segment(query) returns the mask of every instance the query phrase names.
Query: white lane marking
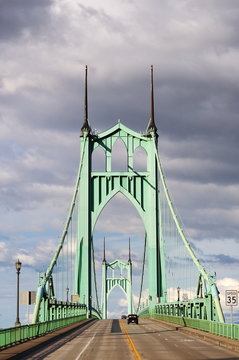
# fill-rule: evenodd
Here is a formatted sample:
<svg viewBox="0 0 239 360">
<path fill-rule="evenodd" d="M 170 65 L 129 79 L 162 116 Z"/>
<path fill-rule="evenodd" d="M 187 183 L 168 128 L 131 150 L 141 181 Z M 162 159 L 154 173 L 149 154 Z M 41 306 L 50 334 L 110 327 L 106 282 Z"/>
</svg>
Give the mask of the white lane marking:
<svg viewBox="0 0 239 360">
<path fill-rule="evenodd" d="M 94 335 L 88 342 L 79 354 L 75 360 L 79 360 L 81 356 L 88 347 L 94 338 L 95 338 L 96 334 L 96 332 Z"/>
<path fill-rule="evenodd" d="M 182 342 L 192 342 L 196 340 L 193 339 L 182 339 L 178 341 Z"/>
</svg>

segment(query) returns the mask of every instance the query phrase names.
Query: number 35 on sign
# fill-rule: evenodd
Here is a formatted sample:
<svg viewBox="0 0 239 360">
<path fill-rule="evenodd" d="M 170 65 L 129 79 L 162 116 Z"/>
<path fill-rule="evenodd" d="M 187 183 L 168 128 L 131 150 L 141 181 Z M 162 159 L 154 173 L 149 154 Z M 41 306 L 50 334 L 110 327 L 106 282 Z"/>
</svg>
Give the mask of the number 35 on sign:
<svg viewBox="0 0 239 360">
<path fill-rule="evenodd" d="M 225 297 L 226 305 L 229 306 L 237 306 L 238 304 L 238 291 L 236 290 L 226 290 L 225 293 Z"/>
</svg>

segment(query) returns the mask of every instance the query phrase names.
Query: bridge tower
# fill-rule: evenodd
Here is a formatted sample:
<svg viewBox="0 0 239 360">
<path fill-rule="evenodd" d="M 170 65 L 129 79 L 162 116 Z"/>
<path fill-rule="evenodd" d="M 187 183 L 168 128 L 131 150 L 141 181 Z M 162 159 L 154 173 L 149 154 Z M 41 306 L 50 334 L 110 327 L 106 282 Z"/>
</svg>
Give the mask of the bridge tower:
<svg viewBox="0 0 239 360">
<path fill-rule="evenodd" d="M 106 262 L 105 249 L 105 238 L 104 240 L 104 254 L 102 264 L 102 318 L 107 320 L 107 313 L 108 297 L 112 290 L 117 286 L 121 288 L 125 294 L 127 298 L 128 306 L 128 314 L 134 313 L 134 309 L 132 289 L 132 264 L 130 250 L 130 238 L 129 241 L 129 255 L 128 262 L 126 263 L 119 260 L 116 260 L 110 263 Z M 115 277 L 115 269 L 119 267 L 120 273 L 119 277 Z M 125 268 L 127 272 L 126 276 L 122 273 Z M 109 271 L 111 271 L 111 276 L 109 276 Z"/>
<path fill-rule="evenodd" d="M 77 316 L 82 309 L 87 309 L 87 317 L 101 316 L 97 292 L 94 257 L 93 234 L 96 223 L 103 209 L 107 204 L 117 193 L 121 193 L 134 205 L 142 220 L 145 230 L 145 240 L 141 284 L 143 283 L 145 257 L 147 253 L 148 291 L 147 307 L 140 310 L 140 302 L 142 291 L 141 286 L 138 309 L 139 316 L 148 313 L 151 318 L 157 312 L 161 314 L 183 316 L 224 322 L 224 316 L 222 311 L 218 289 L 216 284 L 215 277 L 209 274 L 197 258 L 184 233 L 180 222 L 177 217 L 165 180 L 157 149 L 158 136 L 154 118 L 153 68 L 151 65 L 151 111 L 150 118 L 145 134 L 140 134 L 130 129 L 120 122 L 108 130 L 95 135 L 91 130 L 88 117 L 87 68 L 85 74 L 85 99 L 84 122 L 81 129 L 80 141 L 81 149 L 81 156 L 75 189 L 67 219 L 59 244 L 47 270 L 40 278 L 37 293 L 33 319 L 33 323 L 67 317 L 73 314 Z M 105 255 L 102 266 L 103 274 L 103 298 L 102 302 L 103 316 L 107 317 L 107 297 L 114 286 L 120 286 L 127 295 L 128 299 L 129 312 L 133 312 L 132 289 L 132 265 L 130 255 L 128 263 L 117 260 L 111 263 L 106 263 Z M 68 255 L 69 236 L 72 240 L 72 225 L 75 213 L 77 213 L 77 244 L 74 270 L 75 274 L 73 300 L 69 301 L 68 272 L 66 278 L 67 282 L 66 286 L 67 296 L 66 301 L 58 301 L 55 294 L 53 279 L 56 279 L 60 255 L 63 261 L 60 267 L 62 286 L 64 282 L 64 245 Z M 193 266 L 197 271 L 198 284 L 195 295 L 186 302 L 180 300 L 180 283 L 185 288 L 183 270 L 187 270 L 186 281 Z M 125 171 L 112 171 L 112 154 L 114 145 L 119 138 L 124 145 L 127 153 L 127 165 Z M 105 166 L 101 171 L 93 171 L 92 164 L 93 153 L 99 148 L 103 150 Z M 144 150 L 147 158 L 146 167 L 143 171 L 138 171 L 135 165 L 136 151 L 139 146 Z M 128 276 L 108 277 L 108 271 L 114 271 L 116 267 L 120 268 L 121 274 L 125 268 Z M 97 303 L 97 309 L 92 308 L 92 275 L 94 275 L 94 284 Z M 170 287 L 178 291 L 178 300 L 170 298 Z M 177 278 L 169 278 L 173 268 L 176 269 Z M 190 286 L 186 285 L 186 292 L 190 291 Z M 68 259 L 66 266 L 68 271 Z M 56 274 L 52 274 L 55 268 Z"/>
<path fill-rule="evenodd" d="M 123 125 L 120 121 L 110 129 L 99 134 L 92 134 L 88 119 L 87 73 L 86 67 L 85 96 L 85 115 L 80 137 L 81 149 L 81 178 L 79 184 L 78 225 L 78 244 L 76 256 L 75 281 L 75 291 L 79 296 L 80 302 L 84 302 L 89 310 L 92 308 L 91 268 L 92 250 L 92 236 L 96 222 L 105 205 L 120 191 L 136 208 L 143 222 L 147 237 L 149 304 L 149 308 L 153 309 L 156 298 L 165 301 L 166 288 L 163 243 L 160 238 L 160 217 L 158 180 L 157 159 L 155 152 L 158 137 L 154 117 L 153 67 L 151 65 L 151 116 L 145 134 L 138 133 Z M 127 169 L 123 172 L 112 171 L 111 163 L 113 147 L 117 139 L 122 139 L 127 151 Z M 99 147 L 103 149 L 105 157 L 105 171 L 97 172 L 92 170 L 92 157 L 94 150 Z M 147 155 L 147 169 L 143 171 L 136 171 L 134 165 L 134 154 L 137 147 L 142 147 Z M 108 266 L 114 266 L 106 263 L 103 266 L 106 272 Z M 130 264 L 126 265 L 131 268 Z"/>
</svg>

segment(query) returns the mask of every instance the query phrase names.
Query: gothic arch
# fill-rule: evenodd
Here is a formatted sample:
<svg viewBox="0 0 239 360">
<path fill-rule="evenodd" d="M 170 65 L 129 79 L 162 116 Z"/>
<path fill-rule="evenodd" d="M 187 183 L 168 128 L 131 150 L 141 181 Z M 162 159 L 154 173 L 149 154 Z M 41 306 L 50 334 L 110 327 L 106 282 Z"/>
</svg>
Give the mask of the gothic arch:
<svg viewBox="0 0 239 360">
<path fill-rule="evenodd" d="M 119 137 L 115 139 L 115 140 L 112 147 L 111 162 L 111 167 L 112 171 L 127 171 L 128 165 L 128 154 L 126 145 L 123 140 Z"/>
<path fill-rule="evenodd" d="M 106 156 L 104 148 L 100 146 L 97 146 L 92 153 L 92 171 L 105 171 L 106 169 L 106 160 L 105 158 Z"/>
<path fill-rule="evenodd" d="M 144 147 L 140 146 L 139 146 L 135 149 L 134 153 L 134 157 L 133 168 L 134 171 L 147 171 L 147 163 L 148 159 L 147 152 Z"/>
<path fill-rule="evenodd" d="M 93 232 L 95 226 L 100 215 L 105 207 L 110 201 L 112 199 L 119 193 L 123 194 L 136 209 L 144 225 L 144 227 L 146 226 L 144 212 L 142 208 L 141 208 L 139 204 L 131 194 L 124 189 L 123 188 L 117 189 L 116 189 L 109 194 L 94 213 L 93 212 L 92 231 Z"/>
</svg>

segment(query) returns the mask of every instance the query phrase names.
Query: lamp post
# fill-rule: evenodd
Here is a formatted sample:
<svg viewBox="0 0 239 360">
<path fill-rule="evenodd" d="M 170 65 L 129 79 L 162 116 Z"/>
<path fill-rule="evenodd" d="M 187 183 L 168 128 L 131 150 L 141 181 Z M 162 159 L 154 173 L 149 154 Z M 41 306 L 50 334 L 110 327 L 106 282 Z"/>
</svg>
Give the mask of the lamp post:
<svg viewBox="0 0 239 360">
<path fill-rule="evenodd" d="M 177 301 L 180 301 L 180 287 L 178 285 L 177 289 L 178 297 Z"/>
<path fill-rule="evenodd" d="M 15 264 L 16 268 L 17 280 L 17 306 L 16 310 L 17 310 L 15 326 L 21 326 L 21 324 L 19 318 L 19 279 L 21 267 L 22 263 L 18 259 L 16 263 Z"/>
<path fill-rule="evenodd" d="M 177 290 L 177 295 L 178 293 L 177 297 L 178 295 L 177 302 L 178 300 L 177 311 L 177 315 L 180 316 L 180 304 L 179 306 L 180 298 L 180 288 L 178 285 Z"/>
<path fill-rule="evenodd" d="M 202 279 L 200 279 L 199 286 L 199 290 L 200 288 L 199 293 L 199 297 L 202 298 L 203 298 L 202 286 L 203 284 L 202 283 Z"/>
<path fill-rule="evenodd" d="M 70 290 L 68 286 L 66 289 L 66 298 L 68 304 L 69 298 L 69 290 Z"/>
</svg>

